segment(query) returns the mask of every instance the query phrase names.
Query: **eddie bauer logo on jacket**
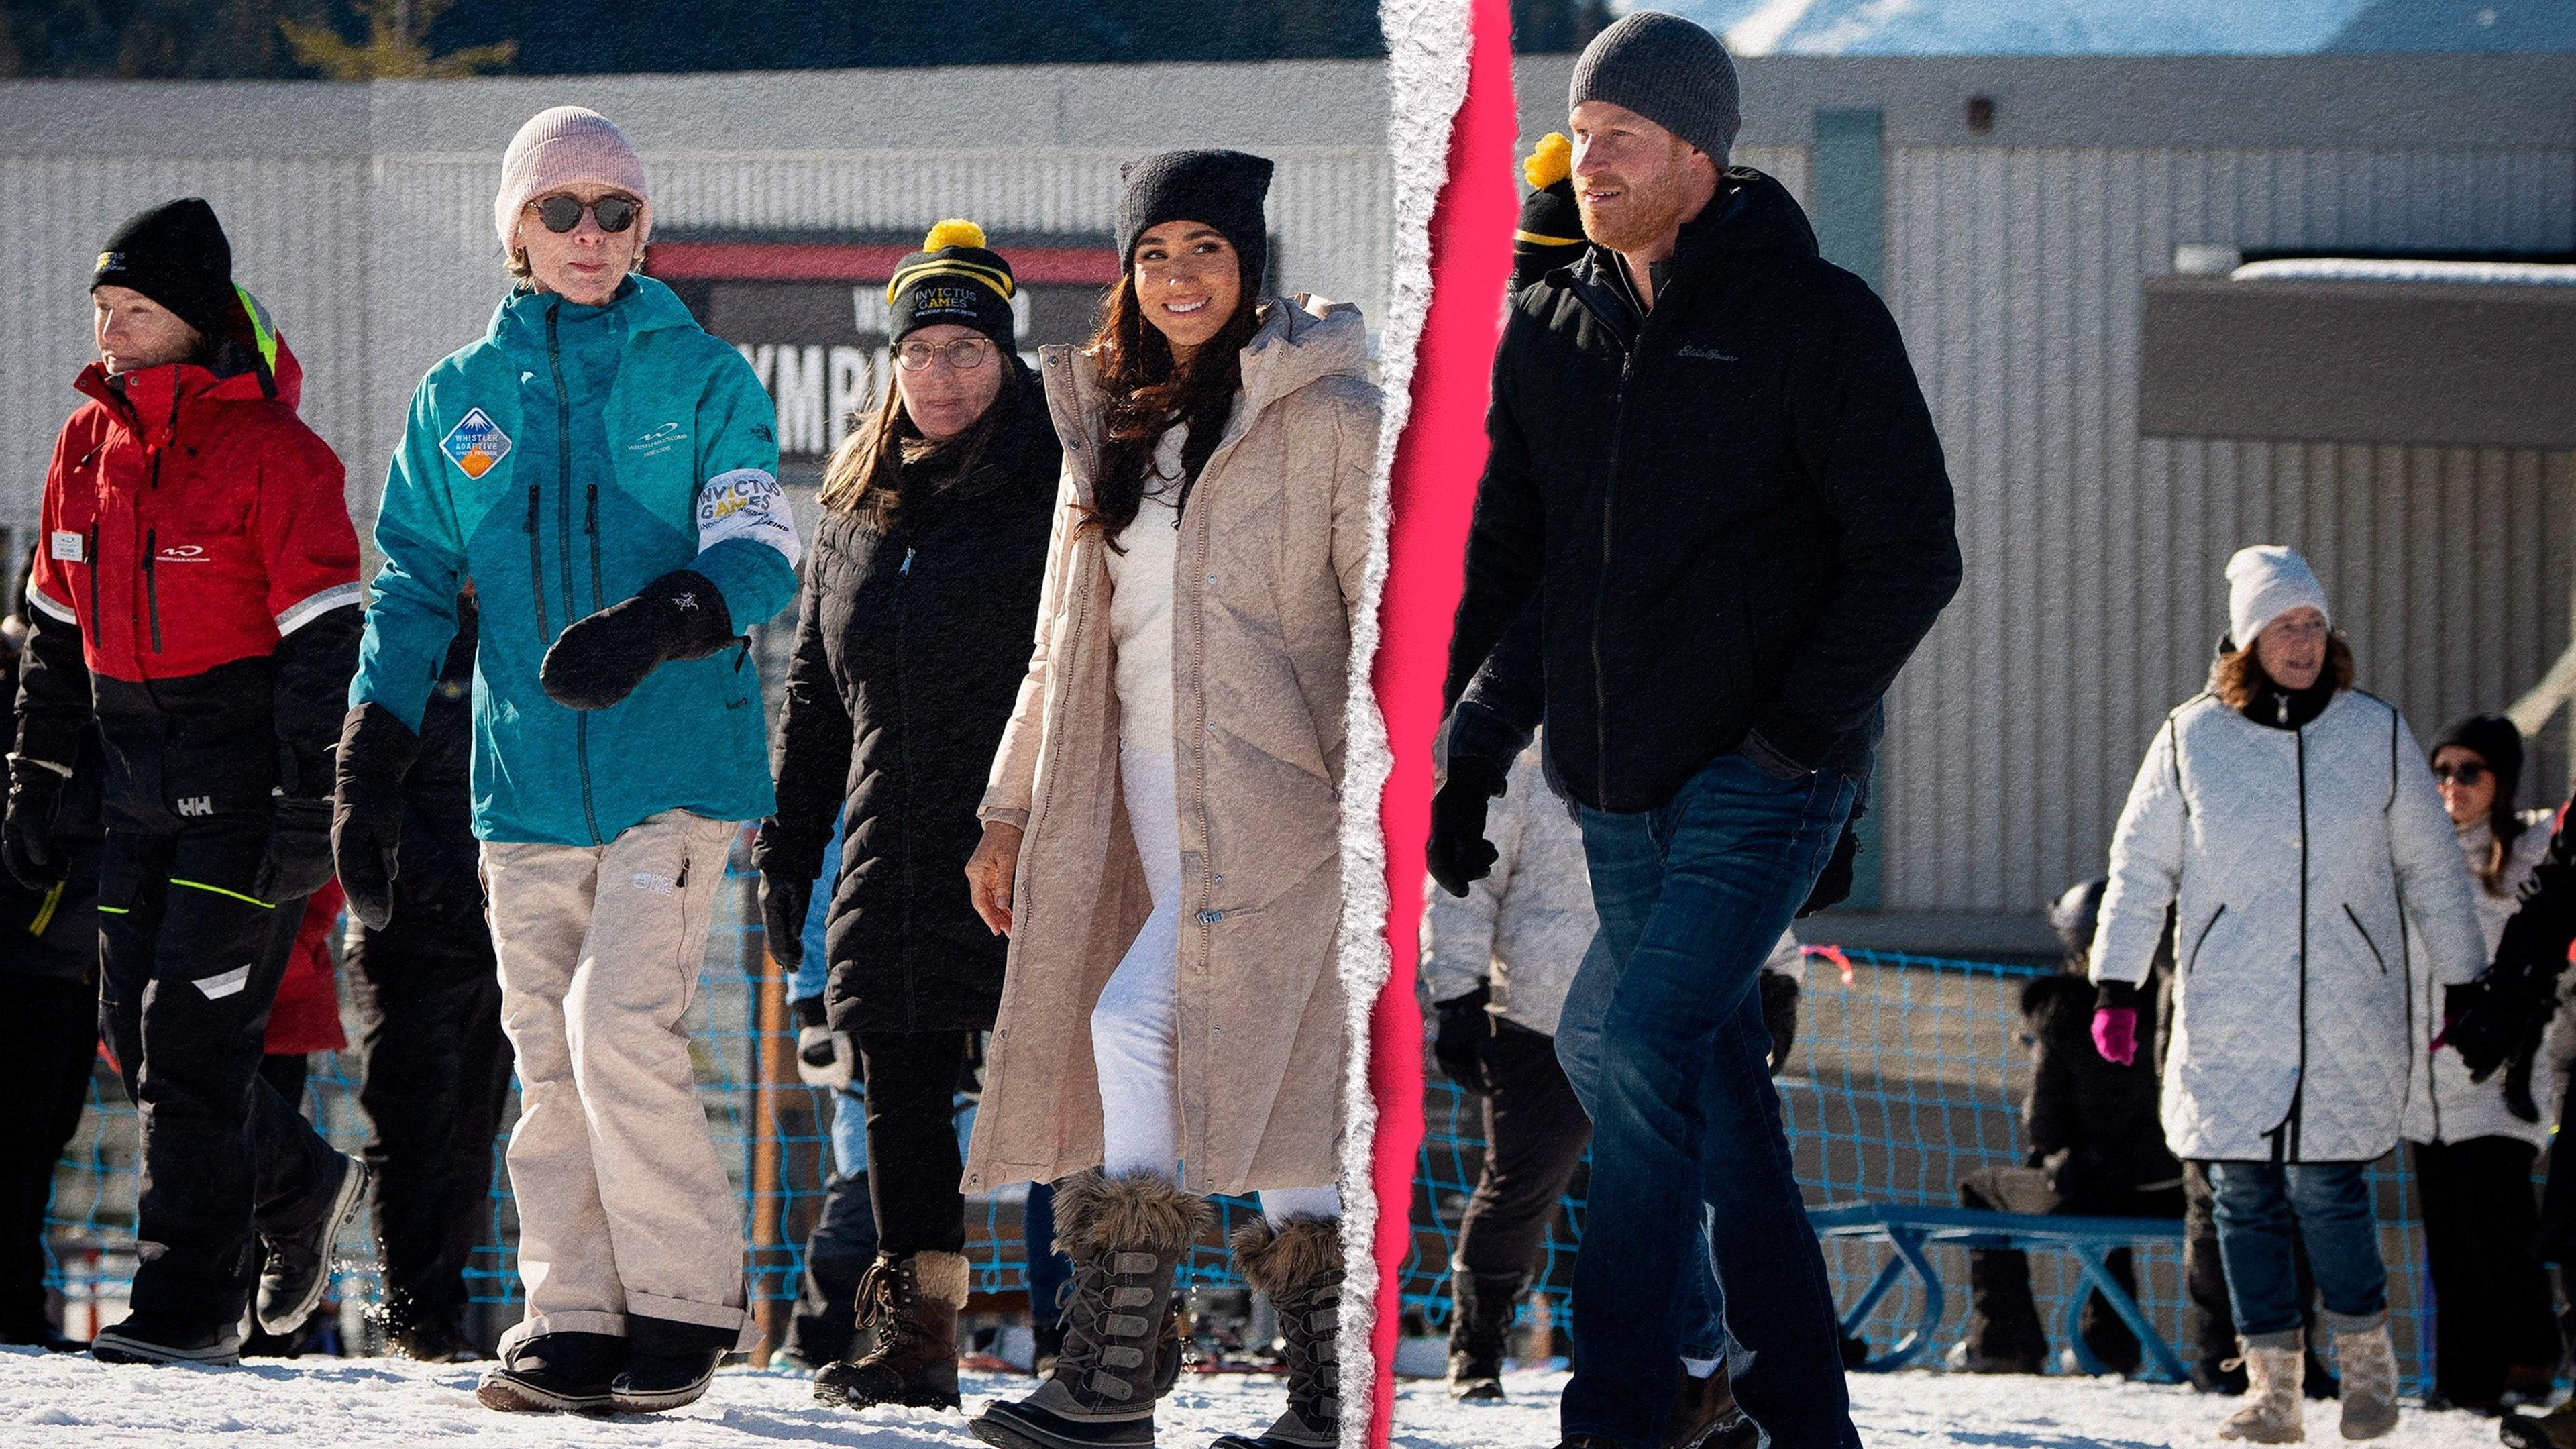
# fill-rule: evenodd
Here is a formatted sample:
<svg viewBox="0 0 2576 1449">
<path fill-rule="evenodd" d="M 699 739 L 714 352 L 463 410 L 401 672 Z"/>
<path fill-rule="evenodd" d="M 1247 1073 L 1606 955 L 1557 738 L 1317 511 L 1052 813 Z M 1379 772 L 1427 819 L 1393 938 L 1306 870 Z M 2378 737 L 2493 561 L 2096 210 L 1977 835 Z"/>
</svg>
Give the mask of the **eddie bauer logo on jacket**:
<svg viewBox="0 0 2576 1449">
<path fill-rule="evenodd" d="M 512 446 L 510 438 L 477 406 L 471 409 L 441 441 L 440 450 L 470 479 L 479 479 L 506 456 Z"/>
</svg>

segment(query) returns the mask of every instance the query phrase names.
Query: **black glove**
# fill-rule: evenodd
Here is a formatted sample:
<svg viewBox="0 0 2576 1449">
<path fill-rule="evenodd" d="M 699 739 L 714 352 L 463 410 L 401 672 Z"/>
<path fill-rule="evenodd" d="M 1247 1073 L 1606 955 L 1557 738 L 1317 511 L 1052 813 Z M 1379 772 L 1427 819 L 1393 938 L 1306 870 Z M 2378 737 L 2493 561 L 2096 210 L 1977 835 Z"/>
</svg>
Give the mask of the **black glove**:
<svg viewBox="0 0 2576 1449">
<path fill-rule="evenodd" d="M 812 878 L 799 879 L 794 874 L 763 869 L 759 877 L 759 898 L 769 955 L 782 968 L 792 972 L 804 963 L 803 932 L 813 887 Z M 818 1015 L 816 1021 L 805 1024 L 820 1024 L 821 998 L 810 998 Z"/>
<path fill-rule="evenodd" d="M 65 853 L 51 840 L 68 777 L 40 762 L 11 758 L 5 824 L 0 824 L 0 851 L 9 874 L 30 891 L 44 892 L 64 879 L 69 869 Z"/>
<path fill-rule="evenodd" d="M 609 708 L 629 696 L 652 670 L 665 661 L 702 659 L 718 652 L 735 639 L 729 608 L 714 584 L 698 572 L 683 569 L 654 578 L 633 597 L 572 623 L 547 651 L 540 666 L 540 682 L 550 698 L 570 709 L 593 710 Z"/>
<path fill-rule="evenodd" d="M 1428 871 L 1438 884 L 1455 897 L 1466 897 L 1471 883 L 1487 876 L 1499 852 L 1483 837 L 1489 801 L 1505 792 L 1505 774 L 1489 763 L 1478 759 L 1453 759 L 1432 801 L 1430 834 L 1426 850 Z"/>
<path fill-rule="evenodd" d="M 334 801 L 328 796 L 277 795 L 272 799 L 272 821 L 269 837 L 250 892 L 259 900 L 273 904 L 302 901 L 333 877 Z"/>
<path fill-rule="evenodd" d="M 2541 1119 L 2538 1105 L 2531 1092 L 2537 1052 L 2541 1044 L 2540 1033 L 2534 1032 L 2529 1035 L 2507 1064 L 2502 1089 L 2502 1097 L 2507 1110 L 2523 1122 L 2537 1124 Z"/>
<path fill-rule="evenodd" d="M 1441 1073 L 1463 1090 L 1480 1095 L 1490 1091 L 1487 1053 L 1494 1036 L 1493 1020 L 1487 1008 L 1491 997 L 1487 986 L 1483 985 L 1464 995 L 1433 1004 L 1438 1019 L 1432 1054 Z"/>
<path fill-rule="evenodd" d="M 2547 1010 L 2536 1010 L 2514 979 L 2501 980 L 2492 972 L 2468 983 L 2444 988 L 2444 1028 L 2432 1045 L 2455 1049 L 2474 1081 L 2483 1082 L 2513 1057 L 2547 1020 Z"/>
<path fill-rule="evenodd" d="M 1840 904 L 1850 896 L 1854 882 L 1854 864 L 1861 845 L 1853 821 L 1847 820 L 1830 857 L 1805 902 L 1796 913 L 1797 918 L 1803 919 Z"/>
<path fill-rule="evenodd" d="M 348 711 L 336 757 L 336 787 L 330 829 L 331 852 L 353 916 L 369 930 L 382 930 L 390 919 L 403 812 L 403 782 L 421 746 L 417 735 L 381 704 L 370 702 Z"/>
</svg>

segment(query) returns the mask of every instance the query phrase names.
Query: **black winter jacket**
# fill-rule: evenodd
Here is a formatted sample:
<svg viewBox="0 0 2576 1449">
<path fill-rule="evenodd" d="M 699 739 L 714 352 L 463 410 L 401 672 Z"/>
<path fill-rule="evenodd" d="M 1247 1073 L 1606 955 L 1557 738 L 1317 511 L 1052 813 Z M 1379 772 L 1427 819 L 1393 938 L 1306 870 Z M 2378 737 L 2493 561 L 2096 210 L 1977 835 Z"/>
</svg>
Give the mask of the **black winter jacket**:
<svg viewBox="0 0 2576 1449">
<path fill-rule="evenodd" d="M 1730 169 L 1704 213 L 1685 227 L 1654 307 L 1640 321 L 1615 255 L 1596 248 L 1517 295 L 1495 365 L 1487 468 L 1479 487 L 1444 701 L 1450 705 L 1530 598 L 1542 599 L 1544 715 L 1555 774 L 1582 805 L 1623 812 L 1658 807 L 1705 765 L 1756 733 L 1778 754 L 1808 768 L 1864 758 L 1885 690 L 1955 591 L 1962 571 L 1942 450 L 1891 315 L 1860 279 L 1823 261 L 1797 202 L 1766 174 Z"/>
<path fill-rule="evenodd" d="M 2061 973 L 2030 979 L 2020 997 L 2024 1036 L 2031 1048 L 2033 1072 L 2024 1114 L 2034 1164 L 2045 1170 L 2058 1197 L 2073 1211 L 2088 1211 L 2086 1204 L 2178 1182 L 2182 1169 L 2166 1147 L 2159 1115 L 2158 1054 L 2156 1041 L 2141 1039 L 2136 1059 L 2126 1067 L 2102 1059 L 2091 1040 L 2096 990 L 2084 977 Z M 2142 1023 L 2151 1034 L 2156 1026 L 2151 1016 Z"/>
<path fill-rule="evenodd" d="M 834 1030 L 861 1032 L 983 1031 L 992 1027 L 1001 991 L 1007 942 L 984 926 L 971 907 L 964 867 L 982 835 L 976 812 L 1029 659 L 1058 483 L 1060 455 L 1034 375 L 1015 363 L 986 452 L 973 472 L 927 498 L 915 487 L 886 533 L 854 509 L 827 511 L 805 564 L 797 636 L 776 747 L 778 813 L 763 825 L 753 857 L 762 871 L 813 879 L 837 815 L 843 832 L 843 865 L 829 902 L 827 1008 Z"/>
<path fill-rule="evenodd" d="M 394 961 L 413 971 L 440 966 L 485 973 L 494 963 L 471 815 L 472 690 L 479 629 L 476 609 L 459 609 L 458 628 L 422 714 L 418 753 L 403 781 L 403 810 L 391 923 L 381 931 L 357 925 L 356 936 L 376 970 Z"/>
</svg>

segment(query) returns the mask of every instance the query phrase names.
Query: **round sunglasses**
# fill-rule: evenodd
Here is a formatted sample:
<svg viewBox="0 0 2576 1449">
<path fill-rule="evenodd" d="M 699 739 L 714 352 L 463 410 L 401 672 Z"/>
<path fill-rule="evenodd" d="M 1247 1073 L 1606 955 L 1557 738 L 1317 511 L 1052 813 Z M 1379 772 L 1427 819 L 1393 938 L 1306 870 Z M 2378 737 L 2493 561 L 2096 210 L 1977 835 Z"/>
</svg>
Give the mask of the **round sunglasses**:
<svg viewBox="0 0 2576 1449">
<path fill-rule="evenodd" d="M 534 202 L 539 221 L 548 231 L 559 234 L 570 233 L 578 226 L 585 211 L 594 216 L 603 233 L 620 234 L 633 226 L 640 212 L 640 202 L 622 195 L 610 194 L 586 203 L 568 193 L 557 193 Z"/>
</svg>

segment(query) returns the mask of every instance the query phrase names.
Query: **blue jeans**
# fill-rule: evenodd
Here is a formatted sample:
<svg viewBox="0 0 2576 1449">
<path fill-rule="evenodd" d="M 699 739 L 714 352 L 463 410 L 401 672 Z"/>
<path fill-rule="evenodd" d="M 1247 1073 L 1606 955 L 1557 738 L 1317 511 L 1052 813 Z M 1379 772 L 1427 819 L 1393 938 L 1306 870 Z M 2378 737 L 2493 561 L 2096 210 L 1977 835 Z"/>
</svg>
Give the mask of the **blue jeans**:
<svg viewBox="0 0 2576 1449">
<path fill-rule="evenodd" d="M 1609 946 L 1607 934 L 1597 930 L 1563 1003 L 1554 1051 L 1587 1118 L 1597 1119 L 1596 1099 L 1600 1058 L 1601 1027 L 1627 963 L 1627 956 Z M 1706 1253 L 1692 1254 L 1676 1286 L 1682 1358 L 1704 1362 L 1723 1359 L 1731 1376 L 1739 1377 L 1750 1368 L 1750 1358 L 1726 1335 L 1723 1293 Z"/>
<path fill-rule="evenodd" d="M 2284 1164 L 2244 1161 L 2208 1162 L 2218 1243 L 2237 1331 L 2250 1344 L 2287 1347 L 2304 1324 L 2296 1268 L 2302 1239 L 2325 1312 L 2320 1322 L 2331 1331 L 2366 1330 L 2386 1321 L 2387 1278 L 2364 1162 Z"/>
<path fill-rule="evenodd" d="M 1659 809 L 1635 813 L 1581 812 L 1587 861 L 1607 953 L 1625 962 L 1603 1006 L 1569 1002 L 1559 1048 L 1589 1078 L 1595 1131 L 1586 1226 L 1574 1277 L 1574 1373 L 1561 1401 L 1562 1432 L 1602 1436 L 1628 1449 L 1659 1449 L 1690 1321 L 1691 1284 L 1713 1268 L 1726 1293 L 1725 1330 L 1752 1365 L 1735 1387 L 1739 1402 L 1779 1449 L 1857 1449 L 1840 1355 L 1838 1326 L 1825 1265 L 1793 1175 L 1756 987 L 1760 966 L 1821 873 L 1856 796 L 1855 777 L 1831 768 L 1783 781 L 1737 753 L 1715 759 Z"/>
</svg>

